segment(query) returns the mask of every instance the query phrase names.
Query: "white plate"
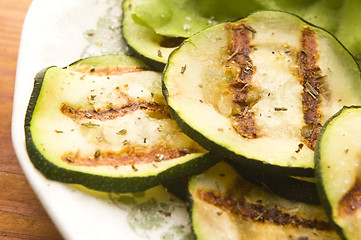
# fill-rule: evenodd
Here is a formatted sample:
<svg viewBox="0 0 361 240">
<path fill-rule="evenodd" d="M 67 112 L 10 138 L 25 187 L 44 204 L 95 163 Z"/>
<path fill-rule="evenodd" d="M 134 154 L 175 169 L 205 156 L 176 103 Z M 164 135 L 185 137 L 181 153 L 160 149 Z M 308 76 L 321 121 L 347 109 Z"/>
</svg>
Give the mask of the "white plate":
<svg viewBox="0 0 361 240">
<path fill-rule="evenodd" d="M 191 239 L 189 217 L 184 203 L 169 194 L 160 186 L 139 194 L 118 194 L 97 192 L 84 189 L 77 186 L 64 184 L 47 180 L 34 168 L 29 159 L 25 147 L 24 124 L 25 113 L 32 90 L 36 73 L 42 69 L 53 65 L 64 67 L 80 58 L 111 53 L 118 53 L 126 50 L 126 46 L 121 38 L 121 0 L 34 0 L 30 7 L 24 23 L 19 53 L 15 87 L 12 126 L 12 136 L 14 148 L 19 161 L 32 187 L 52 219 L 65 239 L 108 239 Z"/>
</svg>

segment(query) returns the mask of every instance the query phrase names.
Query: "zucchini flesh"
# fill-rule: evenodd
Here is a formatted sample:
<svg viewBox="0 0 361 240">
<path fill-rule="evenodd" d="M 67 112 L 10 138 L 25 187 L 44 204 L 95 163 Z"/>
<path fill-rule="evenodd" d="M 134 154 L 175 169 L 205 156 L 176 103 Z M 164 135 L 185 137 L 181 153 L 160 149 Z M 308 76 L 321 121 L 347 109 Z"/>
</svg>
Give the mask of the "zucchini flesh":
<svg viewBox="0 0 361 240">
<path fill-rule="evenodd" d="M 290 201 L 277 196 L 260 187 L 254 185 L 246 181 L 231 167 L 224 162 L 220 162 L 202 174 L 192 177 L 189 184 L 189 189 L 192 199 L 191 216 L 194 232 L 199 240 L 205 239 L 209 240 L 214 239 L 252 239 L 256 240 L 261 239 L 283 239 L 287 240 L 292 239 L 339 239 L 338 235 L 332 228 L 322 206 L 311 205 L 294 201 Z"/>
<path fill-rule="evenodd" d="M 29 104 L 26 117 L 25 128 L 27 150 L 31 160 L 37 169 L 50 179 L 68 183 L 77 183 L 93 189 L 114 192 L 135 192 L 144 190 L 176 177 L 185 177 L 201 171 L 214 164 L 207 151 L 180 131 L 175 121 L 171 118 L 161 91 L 161 78 L 160 73 L 152 71 L 144 64 L 138 60 L 125 56 L 112 55 L 88 58 L 77 62 L 66 68 L 50 67 L 39 73 L 36 77 L 33 91 Z"/>
<path fill-rule="evenodd" d="M 319 140 L 317 144 L 315 157 L 316 167 L 316 180 L 322 202 L 330 218 L 335 225 L 340 235 L 345 239 L 361 239 L 360 229 L 361 223 L 361 189 L 360 166 L 361 162 L 360 153 L 361 139 L 360 141 L 361 131 L 360 127 L 361 119 L 361 107 L 357 106 L 345 107 L 332 117 L 324 126 L 320 134 Z"/>
<path fill-rule="evenodd" d="M 125 0 L 122 4 L 123 15 L 122 20 L 122 33 L 124 38 L 129 46 L 145 61 L 150 64 L 157 69 L 163 69 L 168 59 L 169 54 L 185 39 L 181 37 L 170 37 L 164 36 L 157 34 L 151 29 L 146 26 L 139 24 L 135 22 L 132 16 L 133 10 L 135 6 L 131 0 Z M 146 61 L 150 59 L 153 61 Z"/>
<path fill-rule="evenodd" d="M 314 172 L 313 154 L 317 136 L 324 122 L 344 105 L 361 103 L 361 90 L 360 71 L 356 62 L 346 49 L 330 34 L 305 22 L 295 15 L 276 11 L 259 11 L 237 21 L 224 23 L 209 28 L 193 36 L 184 42 L 181 47 L 172 53 L 163 76 L 163 91 L 172 113 L 182 130 L 207 149 L 221 154 L 243 166 L 252 165 L 293 176 L 312 176 Z"/>
</svg>

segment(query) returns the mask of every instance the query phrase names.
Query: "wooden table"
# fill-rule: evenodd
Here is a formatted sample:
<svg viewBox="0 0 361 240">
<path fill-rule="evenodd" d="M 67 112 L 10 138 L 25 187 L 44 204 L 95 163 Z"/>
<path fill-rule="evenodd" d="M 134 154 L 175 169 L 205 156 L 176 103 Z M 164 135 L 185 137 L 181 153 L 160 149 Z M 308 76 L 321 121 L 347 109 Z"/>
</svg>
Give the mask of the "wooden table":
<svg viewBox="0 0 361 240">
<path fill-rule="evenodd" d="M 16 68 L 18 51 L 21 32 L 24 19 L 31 0 L 0 0 L 0 103 L 0 204 L 0 239 L 29 239 L 34 240 L 57 239 L 62 239 L 59 233 L 39 201 L 28 183 L 18 162 L 12 146 L 11 135 L 11 124 L 13 96 Z"/>
</svg>

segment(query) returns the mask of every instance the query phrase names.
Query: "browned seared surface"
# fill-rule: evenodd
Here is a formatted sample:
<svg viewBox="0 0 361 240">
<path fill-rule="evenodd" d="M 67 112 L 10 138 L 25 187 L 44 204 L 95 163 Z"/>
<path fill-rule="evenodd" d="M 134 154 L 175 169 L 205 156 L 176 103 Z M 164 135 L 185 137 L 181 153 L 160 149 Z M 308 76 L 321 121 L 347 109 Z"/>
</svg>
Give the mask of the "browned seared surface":
<svg viewBox="0 0 361 240">
<path fill-rule="evenodd" d="M 79 155 L 81 153 L 68 153 L 62 156 L 62 160 L 72 165 L 77 166 L 110 166 L 114 167 L 128 165 L 142 164 L 149 163 L 153 163 L 154 167 L 157 167 L 157 163 L 168 160 L 184 156 L 191 153 L 200 152 L 196 149 L 176 149 L 170 148 L 166 146 L 157 145 L 151 146 L 138 146 L 130 145 L 118 152 L 104 151 L 95 151 L 93 155 L 84 157 Z M 123 142 L 125 145 L 130 143 Z"/>
<path fill-rule="evenodd" d="M 234 98 L 233 102 L 238 106 L 236 108 L 241 110 L 241 114 L 237 114 L 234 118 L 234 123 L 233 125 L 236 131 L 242 136 L 248 138 L 255 138 L 259 137 L 258 129 L 253 118 L 254 114 L 250 111 L 249 92 L 249 86 L 253 76 L 255 69 L 249 56 L 252 49 L 250 45 L 250 35 L 255 33 L 252 29 L 243 23 L 239 23 L 241 24 L 234 25 L 232 29 L 233 33 L 232 39 L 232 43 L 229 50 L 230 57 L 229 61 L 235 62 L 239 69 L 238 73 L 233 79 L 231 86 L 234 94 Z"/>
<path fill-rule="evenodd" d="M 228 195 L 223 196 L 218 193 L 200 189 L 197 191 L 197 195 L 201 200 L 220 208 L 224 211 L 229 212 L 246 221 L 250 221 L 284 226 L 289 225 L 296 228 L 298 227 L 314 229 L 321 230 L 330 230 L 332 229 L 328 222 L 312 220 L 303 219 L 293 215 L 283 212 L 276 206 L 272 208 L 268 208 L 262 205 L 261 202 L 258 204 L 252 203 L 248 203 L 245 201 L 232 198 L 232 196 Z"/>
<path fill-rule="evenodd" d="M 355 213 L 361 206 L 361 180 L 358 179 L 355 183 L 351 190 L 345 194 L 341 200 L 339 202 L 339 207 L 338 211 L 340 215 L 351 215 Z"/>
<path fill-rule="evenodd" d="M 320 122 L 321 117 L 321 113 L 317 110 L 320 103 L 319 95 L 320 91 L 321 80 L 323 76 L 321 74 L 321 70 L 317 63 L 319 57 L 317 49 L 318 45 L 316 37 L 314 32 L 308 28 L 304 28 L 302 32 L 301 44 L 302 48 L 299 54 L 299 73 L 302 80 L 303 88 L 302 99 L 303 105 L 304 119 L 306 124 L 311 130 L 308 136 L 305 136 L 305 139 L 307 146 L 314 150 L 317 138 L 318 135 L 322 126 Z"/>
<path fill-rule="evenodd" d="M 170 118 L 170 115 L 166 106 L 154 102 L 138 101 L 128 101 L 128 104 L 119 107 L 110 105 L 108 109 L 88 110 L 80 109 L 76 109 L 64 103 L 61 107 L 61 112 L 65 115 L 74 120 L 87 119 L 95 119 L 103 121 L 106 120 L 111 120 L 119 117 L 123 117 L 125 115 L 138 110 L 142 110 L 154 113 L 161 115 L 165 118 Z"/>
</svg>

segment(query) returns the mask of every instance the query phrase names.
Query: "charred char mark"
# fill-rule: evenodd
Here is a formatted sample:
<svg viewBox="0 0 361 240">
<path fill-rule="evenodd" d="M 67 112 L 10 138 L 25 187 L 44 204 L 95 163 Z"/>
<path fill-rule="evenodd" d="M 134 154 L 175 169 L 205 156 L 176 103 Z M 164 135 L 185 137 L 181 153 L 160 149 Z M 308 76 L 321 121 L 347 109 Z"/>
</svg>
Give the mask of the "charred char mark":
<svg viewBox="0 0 361 240">
<path fill-rule="evenodd" d="M 108 109 L 88 110 L 80 109 L 76 109 L 66 104 L 61 104 L 60 111 L 65 115 L 70 118 L 74 120 L 89 119 L 94 119 L 103 121 L 115 119 L 119 117 L 123 117 L 125 115 L 138 110 L 142 110 L 147 111 L 151 113 L 156 113 L 160 114 L 165 118 L 170 118 L 170 114 L 166 106 L 154 102 L 136 101 L 131 101 L 127 104 L 119 107 L 113 106 L 109 106 Z"/>
<path fill-rule="evenodd" d="M 301 45 L 302 49 L 299 54 L 299 73 L 302 80 L 303 89 L 302 96 L 303 110 L 304 114 L 304 118 L 306 125 L 312 129 L 311 134 L 305 138 L 305 142 L 309 148 L 314 149 L 319 131 L 322 126 L 320 122 L 321 114 L 318 109 L 320 102 L 319 94 L 320 94 L 322 74 L 320 67 L 317 64 L 319 56 L 318 51 L 318 45 L 316 36 L 314 32 L 308 28 L 302 30 Z"/>
<path fill-rule="evenodd" d="M 244 137 L 250 139 L 254 139 L 259 137 L 259 130 L 258 130 L 254 120 L 254 113 L 249 111 L 242 115 L 235 116 L 235 121 L 233 124 L 233 126 L 239 134 L 240 134 Z"/>
<path fill-rule="evenodd" d="M 250 35 L 253 35 L 257 32 L 252 28 L 244 23 L 240 23 L 232 27 L 233 36 L 232 37 L 232 43 L 229 48 L 229 52 L 230 56 L 228 60 L 234 62 L 239 69 L 238 73 L 233 79 L 230 85 L 234 95 L 233 103 L 236 105 L 236 109 L 242 109 L 242 113 L 233 118 L 234 123 L 233 124 L 235 130 L 242 136 L 246 138 L 256 138 L 260 136 L 258 129 L 254 120 L 254 114 L 248 110 L 250 110 L 252 103 L 249 102 L 249 98 L 250 84 L 255 70 L 250 55 L 252 48 L 250 44 Z"/>
<path fill-rule="evenodd" d="M 339 206 L 338 211 L 340 215 L 351 215 L 355 213 L 361 206 L 361 180 L 357 179 L 355 183 L 351 189 L 345 194 L 339 202 Z"/>
<path fill-rule="evenodd" d="M 170 148 L 166 146 L 156 145 L 147 147 L 145 146 L 134 146 L 130 145 L 118 152 L 102 151 L 99 150 L 95 151 L 93 155 L 89 156 L 80 156 L 79 152 L 75 153 L 70 152 L 63 155 L 62 160 L 73 166 L 110 166 L 115 167 L 128 165 L 141 164 L 152 163 L 155 167 L 157 163 L 177 158 L 184 156 L 188 154 L 199 152 L 199 150 L 193 149 L 180 149 Z"/>
<path fill-rule="evenodd" d="M 197 192 L 197 196 L 202 200 L 208 203 L 218 207 L 224 211 L 229 212 L 242 218 L 243 220 L 283 226 L 287 225 L 292 226 L 296 228 L 300 227 L 304 228 L 321 230 L 325 231 L 328 230 L 332 230 L 332 228 L 328 222 L 313 220 L 303 219 L 285 212 L 281 210 L 276 206 L 272 208 L 268 208 L 264 206 L 259 203 L 247 203 L 246 201 L 234 199 L 230 194 L 223 195 L 209 191 L 199 189 Z"/>
</svg>

